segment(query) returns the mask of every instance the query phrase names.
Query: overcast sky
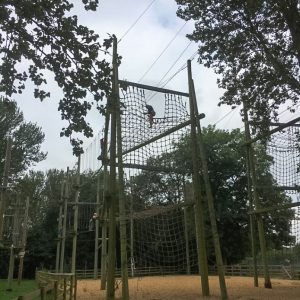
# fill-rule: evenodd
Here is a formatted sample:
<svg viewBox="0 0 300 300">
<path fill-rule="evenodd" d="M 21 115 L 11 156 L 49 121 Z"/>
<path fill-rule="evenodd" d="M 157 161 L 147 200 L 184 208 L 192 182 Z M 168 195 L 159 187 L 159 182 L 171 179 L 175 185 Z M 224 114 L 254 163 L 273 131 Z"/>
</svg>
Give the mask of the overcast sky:
<svg viewBox="0 0 300 300">
<path fill-rule="evenodd" d="M 156 0 L 130 31 L 124 37 L 118 45 L 118 53 L 123 57 L 119 72 L 120 79 L 153 85 L 157 85 L 161 79 L 179 57 L 183 54 L 165 78 L 169 78 L 176 73 L 197 50 L 197 45 L 189 41 L 186 37 L 186 33 L 191 33 L 194 27 L 193 22 L 186 23 L 176 16 L 177 4 L 172 0 Z M 48 156 L 46 160 L 38 164 L 35 169 L 45 170 L 51 168 L 64 168 L 74 166 L 76 159 L 72 154 L 72 149 L 67 138 L 58 136 L 65 124 L 61 121 L 60 114 L 57 109 L 59 100 L 62 94 L 49 74 L 47 90 L 51 91 L 51 98 L 46 100 L 42 103 L 33 98 L 33 85 L 28 82 L 26 91 L 17 99 L 26 120 L 34 122 L 41 126 L 47 137 L 41 149 L 48 152 Z M 102 39 L 107 37 L 107 33 L 114 34 L 120 39 L 149 5 L 153 0 L 101 0 L 97 12 L 85 12 L 80 1 L 76 0 L 76 6 L 73 13 L 78 15 L 80 23 L 96 31 Z M 216 77 L 212 71 L 199 65 L 196 58 L 192 61 L 193 74 L 198 103 L 199 111 L 205 113 L 207 117 L 203 120 L 202 125 L 214 124 L 227 114 L 231 109 L 225 106 L 217 107 L 222 92 L 216 85 Z M 173 78 L 165 87 L 187 92 L 187 72 L 185 68 Z M 229 129 L 242 126 L 238 108 L 217 124 L 218 127 Z M 98 114 L 94 112 L 87 118 L 93 128 L 96 135 L 102 128 L 104 119 Z M 88 147 L 93 139 L 84 139 L 84 148 Z M 161 54 L 169 43 L 169 47 Z M 150 70 L 148 69 L 157 60 Z"/>
</svg>

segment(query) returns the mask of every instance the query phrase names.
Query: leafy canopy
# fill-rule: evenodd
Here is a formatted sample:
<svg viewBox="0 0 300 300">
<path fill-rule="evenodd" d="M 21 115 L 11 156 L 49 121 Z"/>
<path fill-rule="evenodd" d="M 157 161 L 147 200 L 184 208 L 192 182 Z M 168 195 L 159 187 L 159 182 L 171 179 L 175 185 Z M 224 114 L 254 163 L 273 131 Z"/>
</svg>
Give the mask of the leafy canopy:
<svg viewBox="0 0 300 300">
<path fill-rule="evenodd" d="M 7 102 L 0 98 L 0 176 L 2 176 L 4 167 L 7 141 L 6 137 L 9 133 L 12 136 L 13 142 L 11 154 L 10 172 L 13 177 L 17 177 L 27 170 L 30 166 L 43 160 L 46 158 L 46 153 L 41 151 L 41 146 L 45 136 L 40 127 L 33 123 L 24 121 L 23 114 L 17 106 L 15 102 Z"/>
<path fill-rule="evenodd" d="M 218 81 L 219 87 L 226 90 L 219 104 L 227 104 L 233 106 L 239 105 L 243 100 L 247 103 L 254 121 L 262 122 L 262 127 L 272 119 L 277 117 L 279 105 L 285 103 L 291 105 L 299 102 L 300 88 L 300 12 L 299 1 L 295 0 L 284 1 L 280 0 L 256 0 L 238 1 L 226 0 L 222 1 L 216 0 L 176 0 L 179 6 L 177 13 L 182 19 L 195 21 L 195 30 L 187 37 L 198 43 L 199 62 L 214 69 L 216 73 L 221 75 Z"/>
<path fill-rule="evenodd" d="M 51 95 L 45 88 L 47 82 L 45 76 L 47 70 L 51 71 L 57 84 L 63 90 L 63 97 L 60 101 L 58 108 L 61 112 L 62 119 L 68 121 L 68 126 L 62 129 L 61 136 L 69 137 L 74 148 L 75 154 L 79 154 L 81 141 L 71 136 L 73 132 L 82 133 L 88 137 L 92 136 L 92 130 L 85 118 L 93 103 L 97 103 L 97 107 L 100 111 L 104 108 L 98 103 L 110 90 L 110 65 L 104 58 L 112 41 L 110 37 L 100 44 L 98 34 L 84 26 L 78 24 L 77 16 L 71 14 L 73 5 L 69 0 L 26 0 L 22 1 L 16 0 L 5 0 L 0 2 L 0 93 L 7 99 L 13 99 L 13 95 L 22 93 L 25 88 L 25 83 L 28 78 L 35 84 L 34 96 L 42 101 Z M 85 10 L 96 10 L 99 0 L 82 0 Z M 100 51 L 103 55 L 100 59 Z"/>
</svg>

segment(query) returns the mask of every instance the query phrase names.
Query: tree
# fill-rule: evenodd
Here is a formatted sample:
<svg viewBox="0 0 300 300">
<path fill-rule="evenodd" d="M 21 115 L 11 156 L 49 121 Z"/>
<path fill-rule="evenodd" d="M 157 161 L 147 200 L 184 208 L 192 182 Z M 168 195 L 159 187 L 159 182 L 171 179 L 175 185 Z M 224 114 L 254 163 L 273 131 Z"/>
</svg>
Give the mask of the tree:
<svg viewBox="0 0 300 300">
<path fill-rule="evenodd" d="M 21 93 L 25 88 L 25 82 L 29 77 L 35 85 L 34 97 L 39 98 L 41 101 L 50 96 L 50 92 L 45 91 L 43 86 L 47 83 L 45 77 L 45 70 L 53 72 L 55 80 L 64 93 L 58 108 L 61 112 L 62 119 L 68 121 L 69 125 L 62 129 L 61 136 L 70 137 L 76 155 L 80 150 L 81 141 L 71 137 L 73 132 L 83 133 L 87 137 L 92 136 L 92 130 L 85 118 L 93 103 L 97 102 L 97 108 L 102 112 L 103 106 L 98 103 L 110 90 L 110 67 L 108 62 L 103 58 L 112 42 L 111 38 L 106 39 L 100 44 L 98 34 L 79 24 L 76 15 L 71 15 L 73 4 L 66 0 L 56 0 L 52 1 L 44 0 L 23 1 L 13 0 L 3 0 L 0 5 L 0 56 L 1 60 L 0 67 L 1 76 L 0 83 L 0 92 L 8 99 L 12 99 L 14 94 Z M 99 0 L 82 0 L 85 10 L 96 10 Z M 26 71 L 22 71 L 25 65 L 29 65 Z M 86 100 L 90 94 L 92 100 Z M 100 51 L 103 55 L 100 59 Z M 19 67 L 22 62 L 22 68 Z"/>
<path fill-rule="evenodd" d="M 13 139 L 13 143 L 11 157 L 12 157 L 11 162 L 10 172 L 14 177 L 18 176 L 32 165 L 46 159 L 46 153 L 42 152 L 40 148 L 45 136 L 40 127 L 30 122 L 25 122 L 22 112 L 20 111 L 15 102 L 8 102 L 0 98 L 0 175 L 1 177 L 3 173 L 6 146 L 6 137 L 10 134 Z"/>
<path fill-rule="evenodd" d="M 199 43 L 198 49 L 199 57 L 198 61 L 208 67 L 213 68 L 216 73 L 222 75 L 218 82 L 219 87 L 226 90 L 219 104 L 227 104 L 234 107 L 244 101 L 248 103 L 253 120 L 261 124 L 260 129 L 267 128 L 266 126 L 272 118 L 277 118 L 279 105 L 287 102 L 290 106 L 299 102 L 300 88 L 300 12 L 299 1 L 295 0 L 282 1 L 278 0 L 266 0 L 228 1 L 206 0 L 202 1 L 192 0 L 176 0 L 179 6 L 177 13 L 182 19 L 195 21 L 195 29 L 187 38 Z"/>
<path fill-rule="evenodd" d="M 249 233 L 249 224 L 246 166 L 244 142 L 244 134 L 238 129 L 228 131 L 217 129 L 213 126 L 203 127 L 203 138 L 207 154 L 209 174 L 215 203 L 217 220 L 224 259 L 228 263 L 235 263 L 241 261 L 250 252 Z M 174 165 L 180 170 L 185 170 L 185 177 L 176 182 L 174 174 L 149 172 L 144 171 L 133 178 L 133 194 L 136 201 L 136 206 L 146 203 L 149 208 L 149 201 L 153 205 L 171 203 L 169 199 L 178 199 L 178 185 L 183 185 L 183 180 L 190 180 L 192 173 L 192 160 L 190 152 L 190 137 L 186 136 L 176 144 L 176 150 L 157 159 L 157 166 L 164 165 L 164 158 L 174 161 Z M 270 167 L 272 163 L 272 158 L 266 154 L 265 145 L 258 145 L 256 149 L 258 163 L 257 168 L 258 182 L 263 186 L 267 187 L 267 191 L 260 188 L 259 193 L 263 207 L 285 204 L 291 202 L 291 198 L 276 189 L 276 182 L 270 172 Z M 268 214 L 264 218 L 268 245 L 271 249 L 289 245 L 294 239 L 290 232 L 291 222 L 294 215 L 292 209 Z M 212 251 L 207 252 L 214 253 L 211 239 L 208 246 Z M 207 237 L 211 236 L 209 229 L 207 229 Z M 160 198 L 160 204 L 155 200 Z M 179 201 L 183 199 L 181 194 Z"/>
</svg>

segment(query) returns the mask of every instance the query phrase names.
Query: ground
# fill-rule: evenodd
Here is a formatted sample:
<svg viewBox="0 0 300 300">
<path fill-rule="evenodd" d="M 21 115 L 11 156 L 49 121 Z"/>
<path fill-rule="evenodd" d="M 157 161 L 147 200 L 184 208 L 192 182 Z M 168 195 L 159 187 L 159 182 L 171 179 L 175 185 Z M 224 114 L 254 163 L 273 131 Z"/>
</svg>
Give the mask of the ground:
<svg viewBox="0 0 300 300">
<path fill-rule="evenodd" d="M 200 276 L 156 276 L 154 277 L 142 277 L 129 280 L 130 294 L 130 300 L 191 300 L 204 299 L 201 295 L 200 280 Z M 259 279 L 259 288 L 253 288 L 253 279 L 248 277 L 226 277 L 226 282 L 228 290 L 229 299 L 240 300 L 300 300 L 300 280 L 286 280 L 272 279 L 273 289 L 267 289 L 263 288 L 263 280 Z M 105 300 L 105 291 L 100 291 L 100 280 L 79 280 L 78 285 L 77 300 Z M 211 297 L 206 299 L 215 300 L 220 299 L 220 295 L 218 281 L 218 277 L 210 277 L 210 283 Z M 116 299 L 121 299 L 120 294 L 120 287 L 116 292 Z"/>
</svg>

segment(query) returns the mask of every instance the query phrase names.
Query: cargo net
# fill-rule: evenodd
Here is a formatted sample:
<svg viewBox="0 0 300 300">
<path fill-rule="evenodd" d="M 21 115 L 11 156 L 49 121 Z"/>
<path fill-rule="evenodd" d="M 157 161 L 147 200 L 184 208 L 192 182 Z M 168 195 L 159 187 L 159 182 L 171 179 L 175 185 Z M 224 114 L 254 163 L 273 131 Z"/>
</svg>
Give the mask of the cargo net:
<svg viewBox="0 0 300 300">
<path fill-rule="evenodd" d="M 296 205 L 300 200 L 300 151 L 299 144 L 300 132 L 300 128 L 296 126 L 290 126 L 271 135 L 268 140 L 266 149 L 268 155 L 272 158 L 272 162 L 270 165 L 270 171 L 278 187 L 278 190 L 270 189 L 262 187 L 266 197 L 272 199 L 272 206 L 279 206 L 290 203 L 294 203 Z M 272 235 L 271 224 L 268 224 L 268 220 L 273 219 L 277 220 L 276 224 L 287 233 L 284 239 L 286 248 L 285 253 L 289 253 L 291 257 L 287 257 L 286 259 L 298 264 L 300 264 L 300 259 L 298 249 L 300 246 L 300 207 L 295 205 L 295 207 L 270 211 L 263 216 L 266 223 L 266 231 L 270 230 L 269 235 Z M 279 255 L 274 259 L 279 259 L 277 262 L 284 263 L 283 261 L 278 261 L 284 257 Z M 271 262 L 276 263 L 276 260 Z"/>
<path fill-rule="evenodd" d="M 17 204 L 15 201 L 14 203 L 10 203 L 10 204 L 7 208 L 4 214 L 3 240 L 5 246 L 6 246 L 10 247 L 11 245 L 15 248 L 20 248 L 23 246 L 22 243 L 22 236 L 24 232 L 24 229 L 25 207 L 24 203 Z"/>
<path fill-rule="evenodd" d="M 92 204 L 80 204 L 78 208 L 78 217 L 77 221 L 78 227 L 78 232 L 79 234 L 88 232 L 93 231 L 94 231 L 95 227 L 95 218 L 93 218 L 93 217 L 96 212 L 96 205 Z M 73 206 L 68 209 L 67 224 L 67 228 L 68 232 L 72 233 L 73 232 L 74 224 L 74 206 Z"/>
<path fill-rule="evenodd" d="M 137 165 L 135 166 L 155 165 L 153 159 L 160 155 L 172 152 L 176 143 L 183 135 L 187 134 L 189 126 L 176 130 L 167 135 L 163 136 L 165 133 L 169 132 L 177 126 L 190 119 L 187 108 L 188 99 L 183 96 L 175 94 L 158 92 L 154 94 L 151 91 L 129 85 L 122 88 L 120 96 L 122 114 L 121 115 L 122 138 L 123 154 L 123 161 L 125 165 Z M 173 166 L 165 161 L 162 166 L 160 162 L 159 167 L 164 167 L 173 168 Z"/>
<path fill-rule="evenodd" d="M 172 159 L 172 154 L 176 151 L 176 146 L 190 131 L 188 107 L 188 98 L 176 92 L 172 93 L 155 92 L 139 87 L 128 85 L 122 86 L 120 95 L 123 160 L 126 178 L 126 193 L 131 200 L 127 200 L 127 215 L 130 220 L 127 233 L 132 273 L 136 276 L 145 275 L 181 273 L 185 274 L 197 271 L 197 251 L 194 227 L 193 204 L 185 205 L 184 188 L 185 170 L 179 170 Z M 132 207 L 128 208 L 132 200 Z"/>
<path fill-rule="evenodd" d="M 162 207 L 165 209 L 154 209 L 134 214 L 132 216 L 131 230 L 128 231 L 132 233 L 131 252 L 130 258 L 131 264 L 131 268 L 135 276 L 162 274 L 189 274 L 197 272 L 197 249 L 196 245 L 194 220 L 191 207 L 179 207 L 176 205 Z"/>
<path fill-rule="evenodd" d="M 267 148 L 267 152 L 273 159 L 273 163 L 270 169 L 271 173 L 279 186 L 283 189 L 290 194 L 297 194 L 300 190 L 300 175 L 299 171 L 300 165 L 300 157 L 299 140 L 300 128 L 292 126 L 287 128 L 272 135 L 268 143 Z"/>
</svg>

